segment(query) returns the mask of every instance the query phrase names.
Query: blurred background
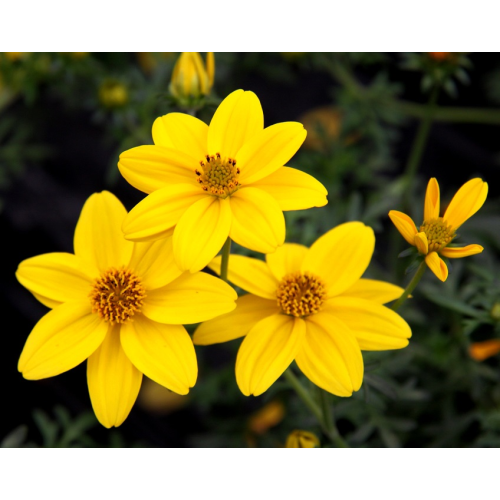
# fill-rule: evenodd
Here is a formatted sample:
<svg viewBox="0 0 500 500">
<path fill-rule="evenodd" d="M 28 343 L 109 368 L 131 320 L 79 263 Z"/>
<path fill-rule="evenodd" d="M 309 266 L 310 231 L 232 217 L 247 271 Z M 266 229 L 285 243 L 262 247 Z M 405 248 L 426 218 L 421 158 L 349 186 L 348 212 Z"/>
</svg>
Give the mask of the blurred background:
<svg viewBox="0 0 500 500">
<path fill-rule="evenodd" d="M 92 193 L 106 189 L 115 193 L 129 210 L 145 196 L 123 180 L 116 166 L 121 151 L 152 142 L 151 129 L 154 119 L 171 111 L 191 111 L 208 123 L 220 100 L 237 88 L 254 91 L 262 102 L 266 127 L 281 121 L 301 121 L 309 132 L 305 144 L 289 164 L 318 178 L 330 191 L 327 207 L 287 213 L 287 241 L 309 245 L 320 235 L 340 223 L 357 219 L 373 227 L 377 238 L 375 254 L 366 276 L 406 286 L 412 257 L 397 258 L 407 245 L 386 215 L 392 209 L 409 213 L 418 225 L 422 220 L 425 187 L 431 176 L 440 182 L 443 209 L 461 184 L 477 176 L 489 183 L 489 197 L 481 210 L 461 228 L 458 243 L 479 243 L 486 248 L 482 254 L 453 262 L 449 278 L 444 284 L 428 271 L 411 299 L 399 311 L 412 326 L 413 336 L 408 347 L 400 351 L 364 353 L 366 375 L 361 390 L 350 398 L 334 398 L 335 419 L 340 433 L 352 447 L 451 447 L 500 446 L 500 183 L 500 55 L 492 53 L 293 53 L 215 53 L 215 81 L 210 95 L 188 102 L 168 90 L 179 53 L 0 53 L 0 235 L 1 241 L 0 292 L 2 316 L 1 376 L 4 398 L 0 429 L 0 446 L 201 447 L 282 447 L 293 429 L 312 431 L 327 446 L 316 421 L 284 380 L 279 380 L 263 396 L 247 398 L 237 388 L 233 369 L 240 340 L 218 345 L 198 348 L 199 380 L 188 396 L 178 396 L 146 379 L 131 414 L 120 428 L 106 431 L 94 418 L 87 390 L 85 364 L 57 377 L 34 382 L 24 380 L 17 370 L 17 362 L 29 332 L 47 309 L 16 281 L 15 270 L 22 259 L 48 252 L 72 252 L 73 232 L 83 204 Z M 424 121 L 430 126 L 421 146 L 414 142 Z M 408 182 L 409 159 L 417 163 L 418 173 Z M 249 251 L 234 245 L 234 252 L 250 255 Z"/>
</svg>

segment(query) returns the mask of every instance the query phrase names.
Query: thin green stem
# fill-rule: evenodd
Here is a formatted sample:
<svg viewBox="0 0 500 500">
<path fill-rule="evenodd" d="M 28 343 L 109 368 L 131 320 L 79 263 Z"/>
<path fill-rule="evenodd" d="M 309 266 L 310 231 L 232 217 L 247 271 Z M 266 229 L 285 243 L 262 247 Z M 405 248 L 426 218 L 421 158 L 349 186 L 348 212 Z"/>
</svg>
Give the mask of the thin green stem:
<svg viewBox="0 0 500 500">
<path fill-rule="evenodd" d="M 222 249 L 221 268 L 220 276 L 224 281 L 228 282 L 228 270 L 229 260 L 231 245 L 231 241 L 230 237 L 228 237 Z"/>
<path fill-rule="evenodd" d="M 422 261 L 414 276 L 402 294 L 397 301 L 392 304 L 391 309 L 396 310 L 401 306 L 416 287 L 419 282 L 426 271 L 427 265 L 424 259 Z"/>
</svg>

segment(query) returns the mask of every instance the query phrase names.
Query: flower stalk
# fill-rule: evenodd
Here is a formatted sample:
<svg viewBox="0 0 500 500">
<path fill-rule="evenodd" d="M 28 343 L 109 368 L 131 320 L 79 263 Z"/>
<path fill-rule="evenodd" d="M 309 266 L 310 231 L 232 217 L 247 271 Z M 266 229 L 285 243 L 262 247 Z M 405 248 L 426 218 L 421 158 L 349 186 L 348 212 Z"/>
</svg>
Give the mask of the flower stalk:
<svg viewBox="0 0 500 500">
<path fill-rule="evenodd" d="M 391 309 L 395 311 L 400 307 L 414 290 L 424 274 L 427 267 L 425 260 L 422 261 L 414 276 L 402 294 L 399 299 L 392 304 Z"/>
</svg>

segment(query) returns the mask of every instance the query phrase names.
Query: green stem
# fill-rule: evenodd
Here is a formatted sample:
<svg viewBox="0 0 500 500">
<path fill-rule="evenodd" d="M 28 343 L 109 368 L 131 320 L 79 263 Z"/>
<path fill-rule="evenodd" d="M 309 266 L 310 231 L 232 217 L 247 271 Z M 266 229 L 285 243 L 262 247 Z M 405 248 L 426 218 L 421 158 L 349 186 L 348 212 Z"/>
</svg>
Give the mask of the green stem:
<svg viewBox="0 0 500 500">
<path fill-rule="evenodd" d="M 421 263 L 414 276 L 402 294 L 397 301 L 392 304 L 391 309 L 396 310 L 401 306 L 416 287 L 419 282 L 424 274 L 427 267 L 425 260 L 424 259 Z"/>
<path fill-rule="evenodd" d="M 222 249 L 221 268 L 220 276 L 224 281 L 228 282 L 228 270 L 229 260 L 231 245 L 231 241 L 230 237 L 228 237 Z"/>
</svg>

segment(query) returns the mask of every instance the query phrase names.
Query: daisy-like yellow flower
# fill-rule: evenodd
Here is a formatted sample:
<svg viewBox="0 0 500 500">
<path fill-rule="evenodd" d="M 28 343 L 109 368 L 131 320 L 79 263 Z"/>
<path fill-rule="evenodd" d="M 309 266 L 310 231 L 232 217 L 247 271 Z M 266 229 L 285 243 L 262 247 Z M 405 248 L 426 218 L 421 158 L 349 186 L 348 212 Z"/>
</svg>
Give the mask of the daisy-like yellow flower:
<svg viewBox="0 0 500 500">
<path fill-rule="evenodd" d="M 315 448 L 320 446 L 320 442 L 316 435 L 310 432 L 301 430 L 294 430 L 287 438 L 285 446 L 287 448 Z"/>
<path fill-rule="evenodd" d="M 29 336 L 20 357 L 18 368 L 26 379 L 36 380 L 54 376 L 70 370 L 87 359 L 87 378 L 91 401 L 98 420 L 106 427 L 119 426 L 127 417 L 137 397 L 143 374 L 178 394 L 187 394 L 197 380 L 197 362 L 193 343 L 182 324 L 197 323 L 235 309 L 236 292 L 221 280 L 205 274 L 182 273 L 173 262 L 171 238 L 151 243 L 132 243 L 123 238 L 121 227 L 127 212 L 119 200 L 109 192 L 91 195 L 85 204 L 76 227 L 74 241 L 74 253 L 48 253 L 24 260 L 19 266 L 16 277 L 40 302 L 53 309 L 40 319 Z"/>
<path fill-rule="evenodd" d="M 175 259 L 181 269 L 196 272 L 209 263 L 222 247 L 228 237 L 243 246 L 262 253 L 272 253 L 284 242 L 285 234 L 284 210 L 296 210 L 325 205 L 327 192 L 323 185 L 311 176 L 295 169 L 283 166 L 297 151 L 307 135 L 301 123 L 289 122 L 275 124 L 264 129 L 262 108 L 256 94 L 237 89 L 224 100 L 216 111 L 209 126 L 193 116 L 179 113 L 171 113 L 157 119 L 153 126 L 154 146 L 140 146 L 122 153 L 118 166 L 125 179 L 135 187 L 150 194 L 130 212 L 123 226 L 126 239 L 137 241 L 155 240 L 173 232 L 173 244 Z"/>
<path fill-rule="evenodd" d="M 238 353 L 236 364 L 236 380 L 243 395 L 260 395 L 272 385 L 294 360 L 300 369 L 314 384 L 335 395 L 347 397 L 360 388 L 363 377 L 363 361 L 361 350 L 378 350 L 405 348 L 411 335 L 410 327 L 397 313 L 382 305 L 399 297 L 403 291 L 400 287 L 385 282 L 361 278 L 371 259 L 375 242 L 373 230 L 359 222 L 349 222 L 334 228 L 318 239 L 310 248 L 296 244 L 285 244 L 274 253 L 266 256 L 266 262 L 244 256 L 232 255 L 228 276 L 229 280 L 250 293 L 239 298 L 235 311 L 204 323 L 197 328 L 193 338 L 195 344 L 204 345 L 223 342 L 245 336 Z M 209 265 L 216 271 L 220 271 L 220 256 Z"/>
<path fill-rule="evenodd" d="M 440 255 L 449 258 L 461 258 L 483 252 L 483 246 L 473 244 L 462 247 L 448 246 L 456 236 L 456 230 L 482 207 L 487 197 L 488 185 L 479 178 L 472 179 L 463 185 L 457 192 L 451 201 L 443 217 L 439 217 L 440 209 L 440 190 L 436 178 L 431 178 L 428 184 L 425 198 L 424 211 L 424 221 L 418 230 L 410 217 L 402 212 L 391 210 L 389 216 L 398 230 L 409 244 L 415 246 L 420 254 L 424 255 L 426 264 L 439 279 L 444 282 L 448 276 L 448 269 L 445 262 L 441 259 Z"/>
<path fill-rule="evenodd" d="M 170 91 L 174 97 L 181 99 L 196 98 L 209 94 L 213 85 L 215 69 L 215 64 L 213 51 L 207 53 L 206 67 L 204 66 L 202 58 L 198 52 L 183 52 L 179 57 L 175 65 L 172 76 L 170 87 Z"/>
</svg>

